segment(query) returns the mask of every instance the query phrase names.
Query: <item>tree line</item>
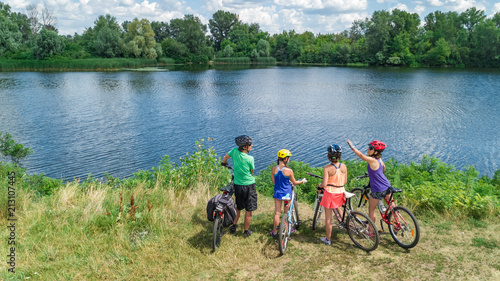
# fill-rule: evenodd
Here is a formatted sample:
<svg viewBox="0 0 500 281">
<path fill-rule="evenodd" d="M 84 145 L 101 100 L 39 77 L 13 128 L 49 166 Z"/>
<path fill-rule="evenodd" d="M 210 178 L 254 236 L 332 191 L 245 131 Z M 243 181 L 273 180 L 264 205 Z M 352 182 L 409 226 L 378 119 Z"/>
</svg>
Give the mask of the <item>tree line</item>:
<svg viewBox="0 0 500 281">
<path fill-rule="evenodd" d="M 392 11 L 380 10 L 373 13 L 370 18 L 354 21 L 350 28 L 339 33 L 315 34 L 309 31 L 298 33 L 292 30 L 272 35 L 260 28 L 258 23 L 243 23 L 236 14 L 221 10 L 214 13 L 208 24 L 203 24 L 197 16 L 189 15 L 166 22 L 135 18 L 119 24 L 114 16 L 108 14 L 99 16 L 94 22 L 94 26 L 86 28 L 81 35 L 59 35 L 53 13 L 42 5 L 29 5 L 26 9 L 26 14 L 12 12 L 10 6 L 0 2 L 0 59 L 33 59 L 38 60 L 61 59 L 110 58 L 146 58 L 151 59 L 172 58 L 178 63 L 205 63 L 218 58 L 250 58 L 253 62 L 262 57 L 272 57 L 281 62 L 292 63 L 314 63 L 340 65 L 360 64 L 400 66 L 500 67 L 500 12 L 488 19 L 484 11 L 473 7 L 461 13 L 436 11 L 427 15 L 422 22 L 418 14 L 396 9 Z"/>
</svg>

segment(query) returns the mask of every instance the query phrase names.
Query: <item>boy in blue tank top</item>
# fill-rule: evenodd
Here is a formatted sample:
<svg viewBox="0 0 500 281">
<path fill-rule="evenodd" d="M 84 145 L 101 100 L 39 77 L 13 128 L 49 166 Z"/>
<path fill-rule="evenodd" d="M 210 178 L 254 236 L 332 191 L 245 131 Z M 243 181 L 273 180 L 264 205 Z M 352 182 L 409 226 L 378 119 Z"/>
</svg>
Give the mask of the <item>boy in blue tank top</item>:
<svg viewBox="0 0 500 281">
<path fill-rule="evenodd" d="M 292 188 L 290 182 L 295 185 L 297 185 L 308 182 L 305 178 L 299 181 L 295 181 L 293 170 L 287 167 L 287 165 L 292 155 L 289 150 L 283 149 L 278 152 L 277 166 L 272 168 L 272 181 L 274 185 L 274 191 L 275 209 L 273 223 L 273 229 L 270 233 L 271 236 L 276 237 L 276 230 L 278 226 L 281 213 L 281 208 L 283 200 L 292 198 L 291 197 Z M 284 213 L 288 211 L 287 209 L 284 209 Z"/>
</svg>

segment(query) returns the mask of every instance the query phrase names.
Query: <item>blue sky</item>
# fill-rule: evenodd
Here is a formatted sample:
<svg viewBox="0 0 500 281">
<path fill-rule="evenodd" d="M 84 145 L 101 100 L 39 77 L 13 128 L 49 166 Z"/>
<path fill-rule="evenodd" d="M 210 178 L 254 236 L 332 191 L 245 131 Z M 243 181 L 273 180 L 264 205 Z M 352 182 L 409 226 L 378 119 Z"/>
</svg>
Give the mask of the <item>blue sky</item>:
<svg viewBox="0 0 500 281">
<path fill-rule="evenodd" d="M 207 25 L 208 21 L 217 10 L 223 10 L 238 14 L 242 21 L 248 23 L 258 23 L 263 31 L 267 31 L 271 34 L 280 33 L 284 30 L 294 30 L 300 33 L 310 31 L 316 34 L 337 33 L 349 28 L 354 20 L 369 17 L 375 10 L 391 10 L 396 8 L 410 12 L 419 14 L 422 22 L 426 15 L 437 10 L 444 12 L 451 11 L 463 12 L 468 8 L 473 7 L 484 10 L 489 18 L 500 10 L 500 0 L 481 1 L 471 0 L 423 0 L 411 1 L 383 0 L 252 0 L 147 0 L 49 0 L 41 1 L 19 0 L 0 0 L 10 5 L 13 11 L 25 13 L 27 4 L 43 4 L 53 12 L 57 19 L 56 26 L 61 34 L 81 34 L 86 27 L 91 27 L 99 15 L 110 14 L 120 23 L 126 20 L 132 20 L 136 17 L 140 19 L 145 18 L 151 21 L 163 21 L 168 22 L 174 18 L 182 18 L 184 14 L 193 14 L 199 17 Z"/>
</svg>

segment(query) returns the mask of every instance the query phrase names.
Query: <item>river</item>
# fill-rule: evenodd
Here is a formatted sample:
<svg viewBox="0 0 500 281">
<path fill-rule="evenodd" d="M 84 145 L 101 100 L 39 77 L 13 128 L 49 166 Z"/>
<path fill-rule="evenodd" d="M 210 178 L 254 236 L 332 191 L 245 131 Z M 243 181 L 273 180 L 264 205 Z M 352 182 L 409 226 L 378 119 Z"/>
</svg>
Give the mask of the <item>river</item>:
<svg viewBox="0 0 500 281">
<path fill-rule="evenodd" d="M 179 158 L 194 150 L 195 140 L 202 138 L 213 138 L 211 144 L 221 157 L 234 146 L 234 137 L 243 134 L 251 135 L 255 141 L 252 153 L 255 158 L 257 172 L 276 160 L 277 150 L 285 148 L 293 152 L 292 160 L 303 161 L 313 166 L 323 166 L 326 162 L 326 146 L 335 143 L 344 147 L 343 159 L 354 159 L 355 155 L 347 148 L 346 140 L 351 139 L 363 152 L 370 140 L 378 139 L 389 145 L 384 154 L 384 159 L 394 158 L 402 163 L 419 162 L 424 154 L 436 157 L 460 169 L 472 164 L 483 175 L 492 176 L 500 167 L 500 70 L 466 70 L 432 69 L 270 66 L 266 67 L 212 68 L 171 68 L 164 71 L 76 72 L 22 72 L 0 73 L 0 132 L 8 132 L 19 142 L 33 149 L 34 153 L 22 162 L 30 173 L 43 173 L 50 177 L 67 179 L 84 178 L 90 174 L 100 178 L 105 172 L 123 178 L 141 169 L 148 169 L 158 165 L 163 155 L 169 155 L 174 163 L 179 163 Z"/>
</svg>

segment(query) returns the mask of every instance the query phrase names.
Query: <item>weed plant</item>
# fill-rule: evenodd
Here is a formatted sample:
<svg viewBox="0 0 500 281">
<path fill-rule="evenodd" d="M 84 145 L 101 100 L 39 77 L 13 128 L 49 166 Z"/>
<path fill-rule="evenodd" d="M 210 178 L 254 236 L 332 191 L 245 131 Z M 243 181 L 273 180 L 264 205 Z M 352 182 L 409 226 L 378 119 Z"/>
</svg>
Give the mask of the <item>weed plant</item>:
<svg viewBox="0 0 500 281">
<path fill-rule="evenodd" d="M 217 64 L 249 64 L 251 63 L 251 59 L 248 57 L 221 57 L 223 58 L 218 58 L 214 60 L 214 63 Z"/>
<path fill-rule="evenodd" d="M 392 158 L 386 162 L 386 174 L 392 186 L 403 189 L 403 193 L 394 195 L 399 204 L 409 207 L 417 212 L 435 211 L 441 213 L 445 213 L 462 217 L 472 217 L 478 219 L 500 215 L 500 169 L 496 172 L 493 178 L 485 176 L 479 178 L 479 173 L 474 167 L 470 166 L 463 171 L 458 170 L 436 158 L 427 156 L 423 156 L 421 163 L 412 162 L 408 165 L 400 163 Z M 297 186 L 298 198 L 310 204 L 314 201 L 316 194 L 316 188 L 321 180 L 306 175 L 306 171 L 322 176 L 322 168 L 313 167 L 301 162 L 291 161 L 289 167 L 293 170 L 296 179 L 309 178 L 309 183 Z M 366 165 L 363 161 L 343 161 L 348 169 L 348 175 L 346 190 L 350 190 L 356 187 L 360 187 L 368 182 L 368 178 L 357 181 L 356 177 L 363 175 L 366 171 Z M 271 168 L 276 165 L 272 163 L 260 173 L 256 180 L 258 191 L 264 195 L 273 197 L 273 187 L 271 180 Z"/>
<path fill-rule="evenodd" d="M 118 58 L 106 59 L 102 58 L 88 59 L 74 59 L 60 58 L 62 59 L 40 60 L 22 60 L 0 59 L 0 71 L 109 71 L 118 70 L 124 68 L 136 68 L 152 66 L 157 66 L 158 64 L 157 60 L 147 59 Z M 166 59 L 160 63 L 172 62 L 170 60 Z"/>
<path fill-rule="evenodd" d="M 399 248 L 389 235 L 381 236 L 380 248 L 368 254 L 355 247 L 345 231 L 334 229 L 332 235 L 332 246 L 326 246 L 318 241 L 325 231 L 323 224 L 315 231 L 311 230 L 312 207 L 299 200 L 302 227 L 295 233 L 285 256 L 280 256 L 277 241 L 268 235 L 274 212 L 274 200 L 259 192 L 258 209 L 253 213 L 252 226 L 256 233 L 244 239 L 240 227 L 234 235 L 226 234 L 217 252 L 212 252 L 211 240 L 213 224 L 206 219 L 206 204 L 230 173 L 225 169 L 219 169 L 219 160 L 211 149 L 204 146 L 204 142 L 198 142 L 195 152 L 183 158 L 184 165 L 172 165 L 166 157 L 163 164 L 148 173 L 142 172 L 130 179 L 121 180 L 111 177 L 104 183 L 91 178 L 62 184 L 50 193 L 42 196 L 30 188 L 21 188 L 17 182 L 16 274 L 0 271 L 0 280 L 25 280 L 29 279 L 54 280 L 74 279 L 81 280 L 193 280 L 216 279 L 247 280 L 283 280 L 287 276 L 297 280 L 319 279 L 325 280 L 349 278 L 362 280 L 381 279 L 412 280 L 416 279 L 441 280 L 496 280 L 500 267 L 499 257 L 498 217 L 482 221 L 471 218 L 461 221 L 450 215 L 431 212 L 419 217 L 422 236 L 418 245 L 409 251 Z M 296 162 L 291 164 L 300 178 L 307 171 L 320 172 L 322 168 L 312 168 L 305 164 Z M 176 184 L 176 174 L 181 171 L 195 178 Z M 6 221 L 5 205 L 2 201 L 0 208 L 0 220 Z M 7 256 L 8 247 L 0 247 L 0 255 Z M 6 198 L 5 188 L 0 188 L 0 199 Z M 204 168 L 200 162 L 211 163 Z"/>
</svg>

